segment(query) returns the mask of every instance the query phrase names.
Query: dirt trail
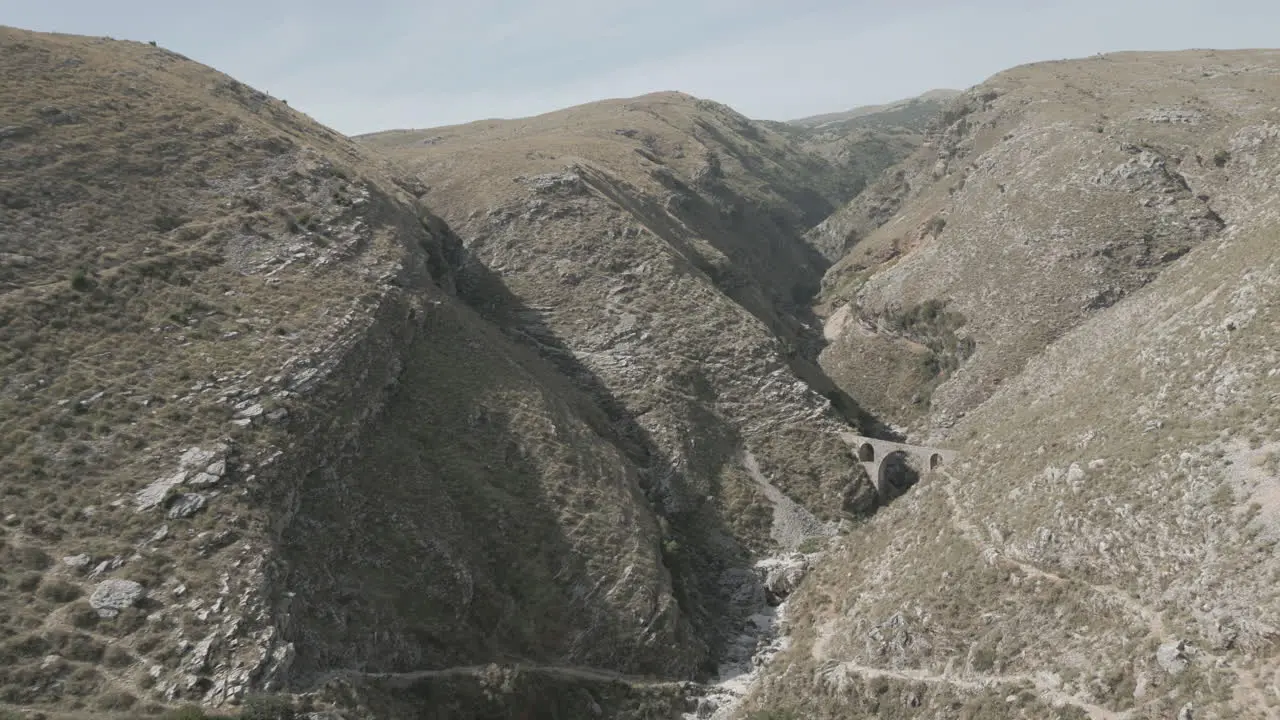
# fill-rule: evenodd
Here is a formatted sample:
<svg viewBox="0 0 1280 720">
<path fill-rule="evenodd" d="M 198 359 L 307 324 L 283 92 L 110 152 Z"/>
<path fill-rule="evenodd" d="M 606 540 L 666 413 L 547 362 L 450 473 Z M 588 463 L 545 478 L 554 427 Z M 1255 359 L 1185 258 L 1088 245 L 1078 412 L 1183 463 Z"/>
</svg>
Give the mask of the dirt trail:
<svg viewBox="0 0 1280 720">
<path fill-rule="evenodd" d="M 653 687 L 668 686 L 685 688 L 698 685 L 688 681 L 668 680 L 642 676 L 626 675 L 618 672 L 586 667 L 524 664 L 520 663 L 508 664 L 493 663 L 485 665 L 461 666 L 430 670 L 423 670 L 399 673 L 383 673 L 352 670 L 335 670 L 320 676 L 315 684 L 320 685 L 335 679 L 352 678 L 384 681 L 390 687 L 404 688 L 423 680 L 456 677 L 481 677 L 494 672 L 522 672 L 598 682 L 617 682 L 636 687 Z"/>
<path fill-rule="evenodd" d="M 1095 720 L 1126 720 L 1131 717 L 1133 711 L 1113 711 L 1068 694 L 1053 686 L 1044 678 L 1026 674 L 1004 675 L 972 675 L 964 677 L 949 676 L 915 669 L 892 670 L 848 663 L 842 663 L 828 670 L 828 674 L 837 671 L 859 675 L 869 678 L 884 678 L 905 681 L 947 685 L 967 691 L 982 691 L 1003 685 L 1024 686 L 1029 684 L 1033 686 L 1040 699 L 1054 706 L 1071 705 L 1084 711 Z"/>
<path fill-rule="evenodd" d="M 1000 562 L 1017 567 L 1027 575 L 1065 584 L 1077 583 L 1085 586 L 1109 602 L 1142 619 L 1151 635 L 1162 639 L 1167 636 L 1162 613 L 1142 604 L 1120 589 L 1107 585 L 1097 585 L 1084 580 L 1067 578 L 1034 565 L 1005 555 L 998 549 L 985 542 L 979 529 L 963 512 L 955 495 L 953 484 L 960 482 L 945 469 L 940 469 L 938 473 L 948 481 L 941 484 L 951 508 L 953 524 L 965 538 L 977 547 L 984 558 L 991 562 Z"/>
</svg>

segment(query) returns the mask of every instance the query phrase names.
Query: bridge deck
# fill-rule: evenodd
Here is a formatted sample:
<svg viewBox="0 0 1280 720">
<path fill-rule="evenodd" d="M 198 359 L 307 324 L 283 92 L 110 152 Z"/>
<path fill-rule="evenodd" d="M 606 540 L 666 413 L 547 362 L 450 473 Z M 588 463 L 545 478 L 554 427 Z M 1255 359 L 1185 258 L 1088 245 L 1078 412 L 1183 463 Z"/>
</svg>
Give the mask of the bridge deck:
<svg viewBox="0 0 1280 720">
<path fill-rule="evenodd" d="M 937 447 L 912 445 L 862 436 L 852 433 L 840 433 L 841 438 L 850 445 L 852 452 L 867 471 L 881 496 L 887 496 L 890 492 L 882 471 L 884 459 L 897 452 L 905 453 L 914 460 L 921 470 L 929 472 L 952 463 L 956 456 L 955 451 Z"/>
</svg>

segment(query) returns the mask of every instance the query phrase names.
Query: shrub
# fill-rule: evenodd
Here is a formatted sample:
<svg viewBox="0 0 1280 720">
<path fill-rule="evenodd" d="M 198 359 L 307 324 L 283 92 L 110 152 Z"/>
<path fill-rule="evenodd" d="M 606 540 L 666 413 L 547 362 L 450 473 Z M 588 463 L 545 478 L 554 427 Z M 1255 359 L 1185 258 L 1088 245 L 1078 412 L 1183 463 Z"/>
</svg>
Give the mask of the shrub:
<svg viewBox="0 0 1280 720">
<path fill-rule="evenodd" d="M 92 285 L 91 281 L 88 276 L 87 271 L 83 268 L 76 268 L 73 272 L 70 278 L 70 284 L 71 288 L 79 292 L 83 292 L 89 290 Z"/>
<path fill-rule="evenodd" d="M 97 704 L 99 709 L 106 710 L 127 710 L 133 707 L 137 702 L 137 698 L 130 693 L 119 691 L 113 691 L 107 693 L 100 697 Z"/>
<path fill-rule="evenodd" d="M 157 215 L 153 218 L 152 223 L 156 230 L 163 233 L 168 232 L 184 225 L 188 220 L 172 212 L 164 212 Z"/>
<path fill-rule="evenodd" d="M 42 597 L 53 602 L 66 603 L 78 599 L 82 594 L 81 588 L 75 584 L 59 578 L 55 578 L 42 583 L 37 593 Z"/>
<path fill-rule="evenodd" d="M 84 629 L 93 627 L 98 624 L 100 617 L 94 609 L 86 601 L 78 600 L 71 608 L 69 612 L 69 618 L 73 626 L 77 628 Z"/>
<path fill-rule="evenodd" d="M 822 543 L 820 539 L 815 537 L 809 537 L 800 543 L 798 548 L 799 552 L 807 554 L 818 552 L 822 547 Z"/>
<path fill-rule="evenodd" d="M 108 646 L 104 655 L 104 661 L 109 667 L 118 668 L 126 667 L 130 665 L 134 662 L 134 658 L 128 650 L 116 645 Z"/>
<path fill-rule="evenodd" d="M 290 699 L 286 697 L 275 695 L 258 695 L 245 698 L 239 720 L 295 720 L 297 714 Z"/>
<path fill-rule="evenodd" d="M 42 574 L 38 572 L 29 572 L 21 575 L 15 584 L 16 589 L 22 592 L 32 592 L 38 587 L 42 578 Z"/>
</svg>

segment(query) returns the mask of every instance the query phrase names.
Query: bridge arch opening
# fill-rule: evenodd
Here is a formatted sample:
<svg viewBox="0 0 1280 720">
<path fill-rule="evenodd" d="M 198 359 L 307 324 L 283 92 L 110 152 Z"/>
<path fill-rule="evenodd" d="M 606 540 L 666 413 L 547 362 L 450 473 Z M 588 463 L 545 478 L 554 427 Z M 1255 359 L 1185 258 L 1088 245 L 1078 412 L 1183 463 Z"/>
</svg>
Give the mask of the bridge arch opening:
<svg viewBox="0 0 1280 720">
<path fill-rule="evenodd" d="M 943 465 L 943 457 L 938 453 L 933 453 L 929 459 L 929 466 L 930 470 L 936 470 Z"/>
<path fill-rule="evenodd" d="M 877 487 L 883 497 L 887 499 L 892 499 L 902 494 L 919 482 L 921 476 L 920 459 L 903 450 L 896 450 L 885 455 L 879 466 Z"/>
<path fill-rule="evenodd" d="M 863 462 L 873 462 L 875 459 L 875 450 L 872 444 L 864 441 L 859 447 L 857 451 L 858 459 Z"/>
</svg>

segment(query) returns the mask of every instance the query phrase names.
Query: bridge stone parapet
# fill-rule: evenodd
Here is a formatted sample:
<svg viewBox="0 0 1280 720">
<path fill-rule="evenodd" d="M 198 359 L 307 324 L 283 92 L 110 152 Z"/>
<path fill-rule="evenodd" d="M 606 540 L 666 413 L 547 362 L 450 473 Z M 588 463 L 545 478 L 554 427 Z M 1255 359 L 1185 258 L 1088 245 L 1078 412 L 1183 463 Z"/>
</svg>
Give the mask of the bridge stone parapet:
<svg viewBox="0 0 1280 720">
<path fill-rule="evenodd" d="M 852 453 L 863 466 L 874 483 L 878 494 L 885 499 L 891 498 L 901 493 L 921 476 L 930 474 L 953 462 L 956 456 L 954 451 L 937 447 L 913 445 L 862 436 L 851 433 L 840 433 L 841 437 L 850 447 Z"/>
</svg>

